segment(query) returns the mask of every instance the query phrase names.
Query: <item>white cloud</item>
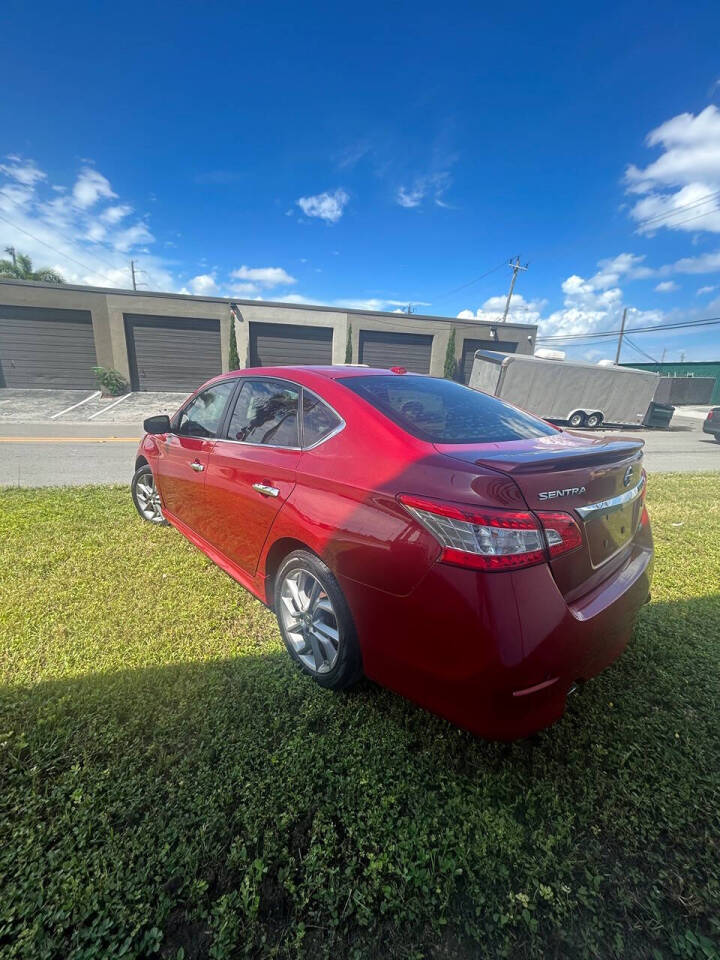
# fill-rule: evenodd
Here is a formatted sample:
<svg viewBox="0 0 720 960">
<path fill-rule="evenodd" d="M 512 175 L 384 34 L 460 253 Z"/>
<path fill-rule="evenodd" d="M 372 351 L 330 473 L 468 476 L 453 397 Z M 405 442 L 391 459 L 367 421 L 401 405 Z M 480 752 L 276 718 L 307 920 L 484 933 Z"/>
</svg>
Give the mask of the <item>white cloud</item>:
<svg viewBox="0 0 720 960">
<path fill-rule="evenodd" d="M 95 205 L 100 199 L 113 199 L 118 196 L 112 191 L 109 180 L 97 171 L 89 167 L 83 169 L 77 179 L 73 188 L 73 199 L 80 208 L 88 208 Z"/>
<path fill-rule="evenodd" d="M 617 285 L 621 278 L 634 279 L 640 279 L 653 276 L 654 271 L 643 264 L 645 256 L 624 252 L 613 258 L 603 259 L 598 262 L 599 269 L 592 279 L 594 286 L 601 289 Z"/>
<path fill-rule="evenodd" d="M 512 321 L 538 324 L 540 336 L 578 334 L 591 334 L 595 331 L 618 329 L 624 307 L 623 292 L 616 282 L 619 278 L 632 279 L 653 275 L 653 271 L 642 263 L 643 258 L 632 254 L 621 254 L 616 257 L 599 261 L 596 273 L 587 279 L 574 273 L 562 282 L 563 307 L 548 314 L 545 313 L 548 301 L 537 299 L 526 300 L 520 293 L 513 296 L 508 319 Z M 486 300 L 477 311 L 464 310 L 457 316 L 462 319 L 475 319 L 487 322 L 497 322 L 502 319 L 507 295 L 500 294 Z M 663 320 L 663 311 L 628 308 L 628 325 L 650 326 Z"/>
<path fill-rule="evenodd" d="M 136 247 L 142 244 L 152 243 L 156 240 L 144 222 L 139 222 L 134 225 L 118 232 L 114 237 L 113 244 L 118 251 L 127 252 Z"/>
<path fill-rule="evenodd" d="M 656 271 L 658 275 L 666 275 L 675 273 L 688 274 L 699 274 L 714 273 L 720 271 L 720 250 L 706 253 L 693 257 L 687 257 L 679 259 L 673 263 L 662 266 Z"/>
<path fill-rule="evenodd" d="M 89 168 L 82 169 L 70 191 L 60 184 L 49 184 L 46 173 L 33 162 L 13 156 L 0 165 L 0 210 L 10 223 L 1 223 L 2 246 L 11 245 L 30 256 L 36 266 L 48 266 L 57 269 L 67 282 L 108 287 L 130 288 L 131 282 L 128 259 L 148 248 L 154 238 L 147 223 L 142 219 L 134 222 L 129 218 L 133 208 L 127 203 L 107 204 L 117 197 L 105 176 Z M 150 289 L 172 291 L 178 286 L 165 260 L 148 252 L 142 256 L 140 266 L 144 273 L 140 278 Z"/>
<path fill-rule="evenodd" d="M 713 292 L 717 289 L 717 285 L 706 285 L 699 288 L 696 293 L 697 296 L 708 294 Z"/>
<path fill-rule="evenodd" d="M 31 187 L 38 182 L 47 179 L 46 174 L 35 165 L 34 161 L 30 160 L 26 160 L 16 155 L 10 155 L 5 158 L 10 162 L 5 164 L 0 164 L 0 171 L 10 178 L 26 186 Z"/>
<path fill-rule="evenodd" d="M 334 301 L 333 305 L 352 309 L 374 311 L 387 311 L 391 307 L 399 308 L 392 312 L 406 312 L 408 306 L 411 301 L 402 300 L 379 298 L 343 298 Z M 412 307 L 425 306 L 429 306 L 429 302 L 412 301 Z"/>
<path fill-rule="evenodd" d="M 704 231 L 720 233 L 720 110 L 712 104 L 698 114 L 686 113 L 675 116 L 650 132 L 646 139 L 647 147 L 660 147 L 663 151 L 657 159 L 642 169 L 631 163 L 626 169 L 625 178 L 627 192 L 641 196 L 630 209 L 630 216 L 639 223 L 638 232 L 653 233 L 662 228 L 691 232 Z"/>
<path fill-rule="evenodd" d="M 324 192 L 313 196 L 301 197 L 297 200 L 297 204 L 306 216 L 321 219 L 329 223 L 335 223 L 339 221 L 350 198 L 346 191 L 341 188 L 337 188 L 333 191 Z"/>
<path fill-rule="evenodd" d="M 243 264 L 241 267 L 236 269 L 231 272 L 231 277 L 236 280 L 247 281 L 252 284 L 262 288 L 271 288 L 279 286 L 295 284 L 296 280 L 293 276 L 289 275 L 283 268 L 277 267 L 271 267 L 251 268 Z"/>
<path fill-rule="evenodd" d="M 215 277 L 209 274 L 202 274 L 192 278 L 189 282 L 189 286 L 192 293 L 197 295 L 216 296 L 220 296 Z"/>
<path fill-rule="evenodd" d="M 323 300 L 316 298 L 309 298 L 300 294 L 292 293 L 272 298 L 278 302 L 282 302 L 303 305 L 323 305 Z"/>
<path fill-rule="evenodd" d="M 241 298 L 246 298 L 253 297 L 260 292 L 260 288 L 255 283 L 241 283 L 237 284 L 231 284 L 229 288 L 230 296 Z"/>
<path fill-rule="evenodd" d="M 120 205 L 111 206 L 105 209 L 101 215 L 102 220 L 110 224 L 115 224 L 133 212 L 133 208 L 129 205 L 125 204 L 118 204 Z"/>
<path fill-rule="evenodd" d="M 527 300 L 520 294 L 514 294 L 508 316 L 508 322 L 529 323 L 536 323 L 540 321 L 542 311 L 548 303 L 543 299 L 533 300 Z M 470 319 L 485 322 L 496 322 L 501 321 L 504 313 L 506 301 L 506 295 L 498 295 L 489 298 L 474 312 L 468 309 L 463 310 L 457 315 L 459 319 Z"/>
<path fill-rule="evenodd" d="M 679 285 L 675 281 L 669 280 L 671 281 L 663 281 L 657 284 L 654 288 L 655 291 L 661 293 L 667 293 L 676 291 L 679 289 Z"/>
<path fill-rule="evenodd" d="M 426 199 L 430 199 L 437 205 L 443 207 L 450 206 L 442 200 L 443 195 L 452 184 L 449 172 L 440 172 L 433 174 L 424 175 L 415 178 L 410 186 L 399 186 L 394 198 L 397 204 L 407 209 L 416 208 L 422 205 Z"/>
</svg>

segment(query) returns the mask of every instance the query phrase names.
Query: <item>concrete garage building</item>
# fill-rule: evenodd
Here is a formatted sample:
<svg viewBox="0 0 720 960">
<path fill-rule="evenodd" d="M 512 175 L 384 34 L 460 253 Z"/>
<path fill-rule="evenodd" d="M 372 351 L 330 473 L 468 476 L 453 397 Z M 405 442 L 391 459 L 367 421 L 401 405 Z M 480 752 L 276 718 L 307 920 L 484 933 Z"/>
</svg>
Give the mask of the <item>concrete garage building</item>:
<svg viewBox="0 0 720 960">
<path fill-rule="evenodd" d="M 456 333 L 456 359 L 461 375 L 467 383 L 476 349 L 533 354 L 537 327 L 531 324 L 478 322 L 430 316 L 412 315 L 257 301 L 250 301 L 7 280 L 0 280 L 0 387 L 88 389 L 94 387 L 93 365 L 117 369 L 129 382 L 133 391 L 189 391 L 211 377 L 229 369 L 230 325 L 234 321 L 240 366 L 344 363 L 348 330 L 352 328 L 353 361 L 383 367 L 401 365 L 412 371 L 442 377 L 448 343 L 453 329 Z"/>
</svg>

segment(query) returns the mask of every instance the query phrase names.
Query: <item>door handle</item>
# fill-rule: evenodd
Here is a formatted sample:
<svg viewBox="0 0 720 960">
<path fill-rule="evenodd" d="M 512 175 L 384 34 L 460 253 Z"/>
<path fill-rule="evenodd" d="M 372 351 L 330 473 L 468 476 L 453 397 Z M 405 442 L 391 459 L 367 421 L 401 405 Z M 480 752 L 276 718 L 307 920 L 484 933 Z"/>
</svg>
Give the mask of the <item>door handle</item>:
<svg viewBox="0 0 720 960">
<path fill-rule="evenodd" d="M 260 482 L 252 484 L 253 489 L 265 496 L 273 497 L 274 498 L 278 497 L 280 492 L 279 489 L 268 484 Z"/>
<path fill-rule="evenodd" d="M 197 472 L 201 472 L 205 469 L 205 465 L 196 460 L 190 464 L 192 469 Z"/>
</svg>

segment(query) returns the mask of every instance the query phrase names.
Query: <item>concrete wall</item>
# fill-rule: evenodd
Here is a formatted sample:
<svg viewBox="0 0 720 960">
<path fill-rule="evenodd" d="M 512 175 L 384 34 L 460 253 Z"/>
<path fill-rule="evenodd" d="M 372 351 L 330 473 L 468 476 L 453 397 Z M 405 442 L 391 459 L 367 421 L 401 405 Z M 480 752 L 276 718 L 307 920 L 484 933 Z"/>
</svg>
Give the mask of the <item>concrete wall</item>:
<svg viewBox="0 0 720 960">
<path fill-rule="evenodd" d="M 433 335 L 430 369 L 431 375 L 442 376 L 448 342 L 453 328 L 456 332 L 455 353 L 459 364 L 464 339 L 493 339 L 494 330 L 498 339 L 517 342 L 517 353 L 533 355 L 537 329 L 535 325 L 507 323 L 480 323 L 450 318 L 337 309 L 325 307 L 198 297 L 138 291 L 126 291 L 65 285 L 61 287 L 31 282 L 0 280 L 0 304 L 89 310 L 91 314 L 98 362 L 101 366 L 115 368 L 127 379 L 130 375 L 124 320 L 124 314 L 141 314 L 168 317 L 185 317 L 219 319 L 221 332 L 221 350 L 223 371 L 229 368 L 231 302 L 237 305 L 239 315 L 234 325 L 241 367 L 249 364 L 249 324 L 267 322 L 331 327 L 333 331 L 332 363 L 344 363 L 348 327 L 352 325 L 353 360 L 357 362 L 360 330 L 373 330 L 426 334 Z"/>
</svg>

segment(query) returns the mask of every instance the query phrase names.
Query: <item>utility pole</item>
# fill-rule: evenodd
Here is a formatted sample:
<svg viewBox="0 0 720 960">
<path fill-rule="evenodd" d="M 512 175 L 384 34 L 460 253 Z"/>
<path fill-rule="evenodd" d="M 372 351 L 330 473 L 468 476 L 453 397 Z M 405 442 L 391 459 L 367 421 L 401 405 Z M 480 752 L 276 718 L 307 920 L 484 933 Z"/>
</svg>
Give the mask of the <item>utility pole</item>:
<svg viewBox="0 0 720 960">
<path fill-rule="evenodd" d="M 615 364 L 618 365 L 620 357 L 625 326 L 627 313 L 627 308 L 624 308 L 621 325 L 621 328 L 619 334 L 617 347 L 615 360 Z"/>
<path fill-rule="evenodd" d="M 132 280 L 132 286 L 134 291 L 138 290 L 137 289 L 136 281 L 135 264 L 134 260 L 130 260 L 130 265 Z"/>
<path fill-rule="evenodd" d="M 686 354 L 685 351 L 681 351 L 680 354 L 680 362 L 683 363 L 685 362 L 685 358 Z"/>
<path fill-rule="evenodd" d="M 502 322 L 506 322 L 509 311 L 518 272 L 521 271 L 526 271 L 528 268 L 528 264 L 521 265 L 519 256 L 517 256 L 514 261 L 509 261 L 508 264 L 511 268 L 513 272 L 504 312 Z"/>
<path fill-rule="evenodd" d="M 664 347 L 662 353 L 661 360 L 661 364 L 664 363 L 667 350 L 668 349 Z"/>
</svg>

